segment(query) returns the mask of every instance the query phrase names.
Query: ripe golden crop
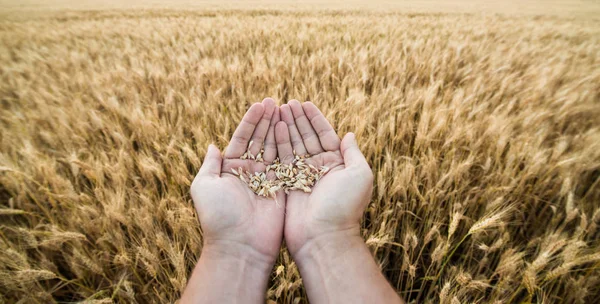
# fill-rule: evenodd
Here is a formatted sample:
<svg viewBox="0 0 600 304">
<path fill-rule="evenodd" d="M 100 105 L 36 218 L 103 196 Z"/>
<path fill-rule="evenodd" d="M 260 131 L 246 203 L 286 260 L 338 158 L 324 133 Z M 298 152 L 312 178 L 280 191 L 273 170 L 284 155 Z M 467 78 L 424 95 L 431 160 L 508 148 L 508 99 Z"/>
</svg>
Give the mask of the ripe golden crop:
<svg viewBox="0 0 600 304">
<path fill-rule="evenodd" d="M 363 221 L 363 235 L 385 275 L 404 299 L 418 303 L 507 302 L 589 303 L 600 296 L 600 20 L 588 16 L 507 14 L 405 13 L 400 10 L 380 11 L 296 10 L 106 10 L 4 14 L 0 24 L 0 302 L 40 302 L 88 300 L 98 302 L 174 302 L 179 296 L 202 247 L 202 236 L 188 190 L 210 142 L 223 149 L 248 106 L 269 96 L 282 103 L 290 99 L 310 100 L 320 108 L 341 135 L 353 131 L 375 174 L 375 190 Z M 281 251 L 267 294 L 268 301 L 294 303 L 307 301 L 298 272 L 286 249 Z"/>
</svg>

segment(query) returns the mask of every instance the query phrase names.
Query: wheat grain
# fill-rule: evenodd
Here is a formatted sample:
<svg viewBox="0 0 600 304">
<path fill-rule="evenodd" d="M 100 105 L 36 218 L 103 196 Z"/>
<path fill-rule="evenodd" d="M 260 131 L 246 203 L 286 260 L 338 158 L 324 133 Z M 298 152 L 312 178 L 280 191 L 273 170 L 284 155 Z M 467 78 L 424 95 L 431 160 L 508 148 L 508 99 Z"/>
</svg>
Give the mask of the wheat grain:
<svg viewBox="0 0 600 304">
<path fill-rule="evenodd" d="M 600 251 L 600 189 L 597 174 L 600 157 L 598 110 L 600 29 L 598 2 L 575 5 L 568 1 L 511 0 L 484 7 L 490 14 L 463 14 L 484 8 L 462 0 L 415 2 L 409 11 L 389 9 L 407 4 L 372 2 L 382 10 L 246 10 L 201 9 L 172 5 L 169 9 L 111 10 L 109 5 L 129 5 L 130 1 L 86 2 L 86 11 L 54 9 L 57 1 L 50 0 L 31 11 L 23 1 L 8 0 L 0 8 L 0 270 L 0 302 L 56 302 L 113 298 L 113 302 L 176 302 L 202 249 L 203 235 L 187 191 L 210 142 L 224 147 L 251 103 L 270 95 L 281 104 L 292 98 L 314 101 L 339 134 L 355 132 L 364 156 L 373 169 L 375 191 L 362 218 L 361 232 L 384 275 L 408 303 L 436 303 L 444 290 L 444 302 L 520 303 L 590 303 L 599 297 L 600 270 L 593 254 Z M 269 183 L 286 181 L 276 192 L 314 191 L 321 181 L 317 175 L 313 187 L 290 178 L 300 176 L 298 160 L 291 169 L 267 163 L 257 140 L 245 154 L 248 172 L 227 169 L 224 174 L 250 182 L 259 167 Z M 288 251 L 283 249 L 277 263 L 286 269 L 268 283 L 267 300 L 278 303 L 307 302 L 300 275 Z M 21 282 L 18 271 L 42 268 L 61 277 L 49 280 Z M 455 281 L 459 270 L 473 278 L 465 286 Z M 304 157 L 310 172 L 327 171 Z M 259 174 L 258 192 L 272 194 Z M 70 0 L 56 7 L 83 6 Z M 509 204 L 516 204 L 511 211 L 498 216 Z M 138 245 L 148 249 L 150 254 L 138 253 Z M 550 257 L 536 261 L 543 252 L 551 252 Z M 358 2 L 344 1 L 350 7 Z"/>
<path fill-rule="evenodd" d="M 23 283 L 32 282 L 43 280 L 48 280 L 52 279 L 57 278 L 56 274 L 52 272 L 47 270 L 33 269 L 29 269 L 25 270 L 21 270 L 17 271 L 16 275 L 19 279 L 19 281 Z"/>
<path fill-rule="evenodd" d="M 514 205 L 509 205 L 503 209 L 492 213 L 487 215 L 479 220 L 472 226 L 468 232 L 469 236 L 470 235 L 476 234 L 487 229 L 497 227 L 505 221 L 510 215 L 513 210 Z"/>
<path fill-rule="evenodd" d="M 290 164 L 281 164 L 278 157 L 272 163 L 266 166 L 264 172 L 256 172 L 252 173 L 245 171 L 240 166 L 238 169 L 232 168 L 231 171 L 258 196 L 276 198 L 276 192 L 282 190 L 288 195 L 290 191 L 299 190 L 309 193 L 318 180 L 328 172 L 329 168 L 325 166 L 322 166 L 318 169 L 314 166 L 305 162 L 310 161 L 310 155 L 296 155 L 294 150 L 293 159 Z M 262 154 L 264 153 L 264 148 L 262 148 L 256 158 L 249 152 L 254 141 L 250 141 L 247 151 L 240 159 L 245 159 L 248 157 L 258 162 L 263 162 Z M 271 170 L 274 174 L 275 179 L 269 179 L 267 176 Z"/>
</svg>

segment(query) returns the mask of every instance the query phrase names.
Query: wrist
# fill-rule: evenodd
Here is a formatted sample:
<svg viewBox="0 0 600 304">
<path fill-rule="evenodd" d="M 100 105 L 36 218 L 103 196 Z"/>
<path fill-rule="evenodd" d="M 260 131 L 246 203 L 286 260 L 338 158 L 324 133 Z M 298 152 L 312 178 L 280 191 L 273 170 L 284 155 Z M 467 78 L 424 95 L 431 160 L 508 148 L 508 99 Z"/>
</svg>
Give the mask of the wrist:
<svg viewBox="0 0 600 304">
<path fill-rule="evenodd" d="M 356 230 L 325 234 L 322 234 L 308 242 L 297 251 L 294 257 L 304 282 L 307 294 L 312 303 L 401 303 L 397 294 L 384 277 L 364 241 Z"/>
<path fill-rule="evenodd" d="M 324 264 L 331 260 L 341 256 L 346 252 L 355 250 L 366 246 L 359 232 L 359 227 L 349 229 L 324 233 L 310 239 L 301 246 L 296 252 L 292 253 L 294 259 L 301 269 L 306 264 L 318 262 L 318 264 Z"/>
<path fill-rule="evenodd" d="M 205 240 L 200 258 L 215 263 L 225 263 L 240 268 L 240 271 L 244 271 L 251 272 L 255 275 L 260 274 L 264 274 L 267 278 L 271 271 L 276 258 L 276 257 L 267 256 L 248 245 L 233 241 L 215 240 Z"/>
<path fill-rule="evenodd" d="M 212 242 L 205 240 L 200 258 L 192 274 L 180 303 L 239 303 L 243 298 L 243 303 L 264 303 L 264 296 L 267 288 L 269 276 L 271 272 L 272 263 L 262 255 L 248 245 L 226 241 Z"/>
<path fill-rule="evenodd" d="M 372 302 L 377 303 L 383 303 L 388 299 L 394 299 L 394 292 L 381 274 L 377 265 L 364 241 L 357 232 L 350 231 L 344 231 L 344 233 L 326 234 L 312 240 L 300 248 L 294 257 L 306 288 L 308 296 L 313 303 L 327 303 L 336 302 L 345 303 L 349 302 L 366 303 Z"/>
</svg>

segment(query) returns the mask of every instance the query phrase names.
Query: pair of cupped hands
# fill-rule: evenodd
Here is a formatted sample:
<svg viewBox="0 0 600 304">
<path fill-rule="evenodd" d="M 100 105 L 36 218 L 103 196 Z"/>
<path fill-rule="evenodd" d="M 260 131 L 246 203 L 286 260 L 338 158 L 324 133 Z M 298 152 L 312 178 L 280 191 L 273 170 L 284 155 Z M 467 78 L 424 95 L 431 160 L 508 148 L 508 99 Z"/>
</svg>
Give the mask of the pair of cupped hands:
<svg viewBox="0 0 600 304">
<path fill-rule="evenodd" d="M 346 134 L 342 140 L 318 108 L 311 102 L 302 103 L 293 100 L 279 107 L 270 97 L 250 107 L 232 136 L 230 143 L 223 154 L 213 145 L 209 146 L 203 163 L 191 186 L 191 194 L 203 231 L 204 249 L 243 257 L 252 263 L 272 268 L 284 239 L 290 253 L 296 261 L 301 260 L 311 246 L 322 238 L 332 243 L 349 238 L 360 238 L 360 218 L 369 201 L 372 191 L 373 175 L 367 162 L 358 147 L 353 133 Z M 330 169 L 308 193 L 299 190 L 291 191 L 287 195 L 281 190 L 276 193 L 277 200 L 257 195 L 231 171 L 240 167 L 251 173 L 261 172 L 278 157 L 283 164 L 290 164 L 294 158 L 294 150 L 297 155 L 312 155 L 305 162 L 316 167 L 325 166 Z M 250 152 L 256 156 L 264 146 L 263 162 L 240 158 L 247 150 L 251 141 Z"/>
</svg>

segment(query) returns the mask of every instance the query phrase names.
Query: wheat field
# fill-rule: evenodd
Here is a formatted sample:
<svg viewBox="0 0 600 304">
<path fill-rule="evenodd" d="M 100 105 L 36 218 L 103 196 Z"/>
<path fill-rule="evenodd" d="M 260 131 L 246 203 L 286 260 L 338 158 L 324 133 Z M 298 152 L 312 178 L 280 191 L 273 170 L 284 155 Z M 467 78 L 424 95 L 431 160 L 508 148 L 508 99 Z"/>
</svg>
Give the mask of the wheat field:
<svg viewBox="0 0 600 304">
<path fill-rule="evenodd" d="M 600 297 L 600 24 L 598 2 L 562 1 L 526 6 L 487 7 L 483 13 L 468 5 L 421 1 L 421 5 L 399 4 L 386 10 L 385 1 L 371 3 L 378 9 L 368 10 L 333 2 L 332 6 L 283 9 L 272 2 L 264 8 L 207 5 L 160 7 L 154 4 L 135 9 L 116 3 L 87 1 L 80 7 L 69 7 L 70 1 L 53 0 L 36 6 L 36 1 L 2 1 L 0 19 L 0 303 L 44 303 L 85 301 L 89 303 L 159 303 L 176 302 L 202 249 L 202 235 L 188 189 L 210 142 L 223 149 L 248 106 L 270 95 L 281 104 L 291 99 L 316 103 L 341 135 L 353 131 L 375 174 L 375 189 L 362 223 L 362 233 L 379 266 L 400 296 L 410 303 L 591 303 Z M 282 249 L 265 296 L 270 303 L 307 303 L 300 275 L 286 248 Z"/>
</svg>

